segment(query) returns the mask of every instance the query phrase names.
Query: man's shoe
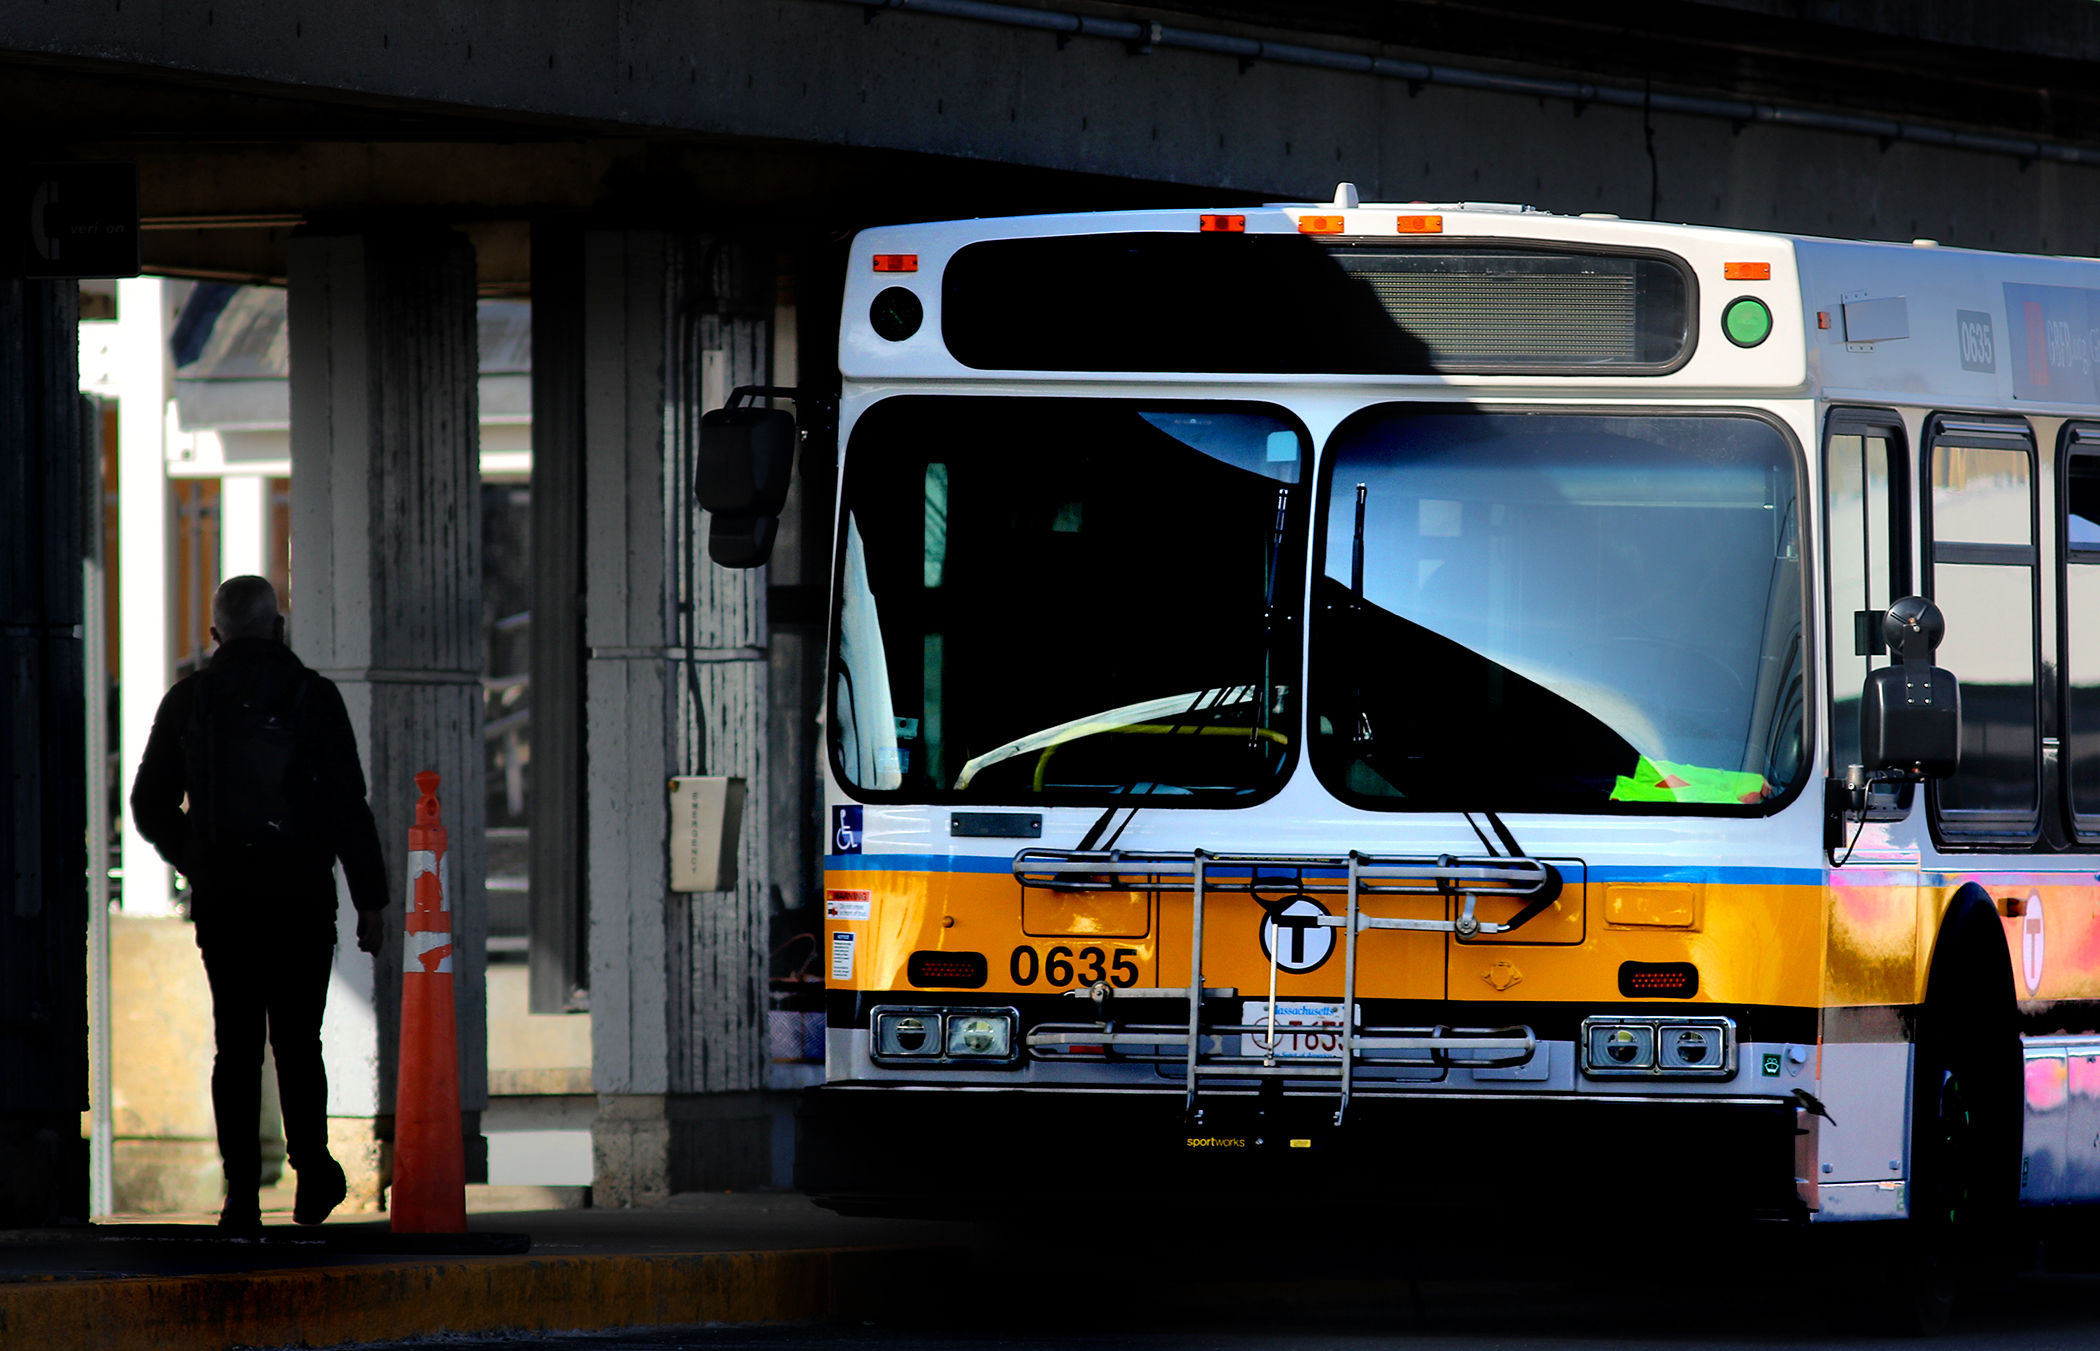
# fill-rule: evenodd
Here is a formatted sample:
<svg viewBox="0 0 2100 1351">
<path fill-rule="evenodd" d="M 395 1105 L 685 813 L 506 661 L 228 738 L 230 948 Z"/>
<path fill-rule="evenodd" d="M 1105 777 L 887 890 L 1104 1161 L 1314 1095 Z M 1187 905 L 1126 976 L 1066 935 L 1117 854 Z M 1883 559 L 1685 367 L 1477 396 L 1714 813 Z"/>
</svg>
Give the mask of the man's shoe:
<svg viewBox="0 0 2100 1351">
<path fill-rule="evenodd" d="M 250 1192 L 244 1196 L 228 1196 L 218 1221 L 218 1228 L 242 1234 L 253 1234 L 261 1232 L 262 1224 L 258 1197 Z"/>
<path fill-rule="evenodd" d="M 347 1180 L 339 1164 L 330 1157 L 324 1156 L 313 1168 L 297 1170 L 298 1182 L 293 1217 L 299 1225 L 317 1225 L 326 1220 L 335 1207 L 345 1199 L 347 1194 Z"/>
</svg>

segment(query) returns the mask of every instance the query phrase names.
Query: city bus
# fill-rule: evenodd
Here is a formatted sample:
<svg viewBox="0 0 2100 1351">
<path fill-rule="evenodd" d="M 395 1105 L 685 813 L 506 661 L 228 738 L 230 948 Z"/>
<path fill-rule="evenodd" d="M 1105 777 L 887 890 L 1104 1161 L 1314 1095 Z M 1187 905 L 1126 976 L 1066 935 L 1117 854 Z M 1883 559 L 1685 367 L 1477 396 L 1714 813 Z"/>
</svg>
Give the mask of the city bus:
<svg viewBox="0 0 2100 1351">
<path fill-rule="evenodd" d="M 1968 1255 L 2030 1218 L 2076 1224 L 2100 1177 L 2100 262 L 1554 214 L 1497 203 L 1365 204 L 1347 183 L 1326 203 L 982 219 L 867 229 L 852 243 L 839 349 L 842 382 L 827 708 L 827 1079 L 801 1110 L 797 1185 L 847 1213 L 1112 1213 L 1145 1194 L 1381 1208 L 1443 1204 L 1521 1215 L 1561 1206 L 1861 1225 L 1906 1238 L 1921 1319 L 1941 1317 Z M 1938 699 L 1945 753 L 1893 751 L 1897 720 Z"/>
</svg>

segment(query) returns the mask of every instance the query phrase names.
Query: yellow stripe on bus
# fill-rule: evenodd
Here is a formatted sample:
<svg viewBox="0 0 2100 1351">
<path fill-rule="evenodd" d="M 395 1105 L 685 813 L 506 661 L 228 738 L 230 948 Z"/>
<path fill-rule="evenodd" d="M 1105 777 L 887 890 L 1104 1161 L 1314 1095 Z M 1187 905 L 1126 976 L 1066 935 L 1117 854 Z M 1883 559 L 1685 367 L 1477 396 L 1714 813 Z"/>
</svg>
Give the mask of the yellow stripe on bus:
<svg viewBox="0 0 2100 1351">
<path fill-rule="evenodd" d="M 1922 1000 L 1932 944 L 1947 898 L 1965 878 L 1889 873 L 1846 886 L 1698 884 L 1697 897 L 1612 896 L 1613 884 L 1590 882 L 1511 935 L 1465 943 L 1434 932 L 1368 931 L 1359 938 L 1359 998 L 1443 999 L 1485 1005 L 1501 1002 L 1618 1002 L 1622 963 L 1690 962 L 1699 969 L 1699 989 L 1691 1003 L 1783 1005 L 1803 1008 L 1909 1004 Z M 899 870 L 828 873 L 826 887 L 869 897 L 868 919 L 828 919 L 826 932 L 855 934 L 851 977 L 832 981 L 832 989 L 910 992 L 906 961 L 918 950 L 976 952 L 987 959 L 983 994 L 1056 993 L 1103 979 L 1115 985 L 1186 987 L 1189 977 L 1187 893 L 1023 891 L 1011 876 Z M 2100 887 L 2007 877 L 1980 879 L 2006 912 L 2032 906 L 2040 920 L 2007 914 L 2012 980 L 2020 1000 L 2100 998 Z M 1263 911 L 1249 895 L 1220 893 L 1207 900 L 1205 984 L 1266 992 L 1270 965 L 1258 939 Z M 1342 993 L 1343 963 L 1338 943 L 1322 965 L 1302 974 L 1279 971 L 1278 993 L 1293 999 L 1332 999 Z M 1383 898 L 1365 904 L 1366 914 L 1431 918 L 1445 913 L 1438 898 Z M 1480 917 L 1506 919 L 1516 903 L 1486 900 Z M 1319 903 L 1338 914 L 1341 898 L 1322 895 Z"/>
</svg>

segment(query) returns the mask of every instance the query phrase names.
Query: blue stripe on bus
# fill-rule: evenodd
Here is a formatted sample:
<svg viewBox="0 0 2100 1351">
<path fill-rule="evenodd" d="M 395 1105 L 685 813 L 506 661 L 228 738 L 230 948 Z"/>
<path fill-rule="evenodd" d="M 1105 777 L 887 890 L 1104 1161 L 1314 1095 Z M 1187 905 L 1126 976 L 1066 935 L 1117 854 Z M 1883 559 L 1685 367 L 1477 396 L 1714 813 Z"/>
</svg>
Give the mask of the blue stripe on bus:
<svg viewBox="0 0 2100 1351">
<path fill-rule="evenodd" d="M 1823 885 L 1831 875 L 1827 869 L 1732 866 L 1654 866 L 1588 865 L 1587 874 L 1590 881 L 1700 883 L 1735 885 Z"/>
<path fill-rule="evenodd" d="M 825 870 L 843 872 L 889 871 L 949 873 L 988 873 L 1011 874 L 1012 856 L 933 855 L 929 854 L 863 854 L 853 855 L 827 855 L 825 861 Z"/>
<path fill-rule="evenodd" d="M 1666 866 L 1588 865 L 1587 876 L 1590 881 L 1704 883 L 1726 885 L 1823 885 L 1831 875 L 1827 869 L 1730 866 L 1670 865 Z M 830 855 L 825 858 L 825 869 L 834 872 L 890 871 L 944 873 L 1011 874 L 1011 856 L 908 854 L 864 854 Z"/>
</svg>

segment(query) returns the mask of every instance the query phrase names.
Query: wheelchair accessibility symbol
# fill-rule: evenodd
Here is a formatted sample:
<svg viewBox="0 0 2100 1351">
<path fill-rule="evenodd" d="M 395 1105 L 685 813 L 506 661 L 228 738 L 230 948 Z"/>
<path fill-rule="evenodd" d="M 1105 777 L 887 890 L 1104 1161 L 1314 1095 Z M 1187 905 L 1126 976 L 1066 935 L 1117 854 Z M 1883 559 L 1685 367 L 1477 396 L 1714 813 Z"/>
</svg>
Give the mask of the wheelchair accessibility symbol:
<svg viewBox="0 0 2100 1351">
<path fill-rule="evenodd" d="M 829 853 L 837 855 L 862 853 L 863 829 L 863 807 L 859 805 L 846 805 L 832 807 L 832 827 Z"/>
<path fill-rule="evenodd" d="M 1269 960 L 1273 952 L 1278 970 L 1295 974 L 1315 970 L 1329 958 L 1335 945 L 1336 929 L 1318 926 L 1313 921 L 1330 913 L 1321 903 L 1309 896 L 1301 894 L 1278 902 L 1264 903 L 1265 914 L 1259 930 L 1259 939 L 1264 960 Z M 1276 948 L 1279 927 L 1282 933 L 1280 950 Z"/>
</svg>

